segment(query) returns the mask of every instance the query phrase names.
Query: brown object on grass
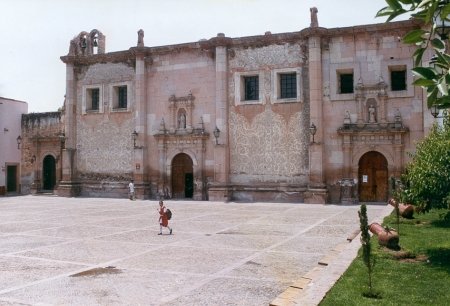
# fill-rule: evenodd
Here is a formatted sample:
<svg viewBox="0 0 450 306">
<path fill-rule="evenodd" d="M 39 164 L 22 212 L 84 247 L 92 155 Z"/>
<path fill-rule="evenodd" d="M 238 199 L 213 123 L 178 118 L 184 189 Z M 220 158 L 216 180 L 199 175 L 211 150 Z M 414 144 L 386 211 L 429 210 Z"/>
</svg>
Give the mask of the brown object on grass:
<svg viewBox="0 0 450 306">
<path fill-rule="evenodd" d="M 396 249 L 400 247 L 398 245 L 399 241 L 399 238 L 398 233 L 394 230 L 382 227 L 380 224 L 376 223 L 372 223 L 369 228 L 370 232 L 378 236 L 378 241 L 380 245 L 385 246 L 392 249 Z"/>
<path fill-rule="evenodd" d="M 403 218 L 412 219 L 413 217 L 414 209 L 413 205 L 409 204 L 399 203 L 398 205 L 400 214 Z M 387 202 L 391 205 L 395 207 L 397 205 L 397 201 L 396 200 L 392 198 Z"/>
</svg>

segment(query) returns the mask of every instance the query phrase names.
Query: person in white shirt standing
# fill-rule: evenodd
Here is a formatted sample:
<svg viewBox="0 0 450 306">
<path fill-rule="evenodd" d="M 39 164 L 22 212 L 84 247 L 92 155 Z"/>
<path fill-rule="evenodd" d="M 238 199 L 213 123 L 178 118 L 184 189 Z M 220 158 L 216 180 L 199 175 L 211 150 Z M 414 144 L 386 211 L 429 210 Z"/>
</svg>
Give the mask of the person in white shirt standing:
<svg viewBox="0 0 450 306">
<path fill-rule="evenodd" d="M 135 193 L 134 180 L 131 180 L 128 186 L 129 192 L 129 198 L 130 200 L 134 200 L 136 199 L 135 197 Z"/>
</svg>

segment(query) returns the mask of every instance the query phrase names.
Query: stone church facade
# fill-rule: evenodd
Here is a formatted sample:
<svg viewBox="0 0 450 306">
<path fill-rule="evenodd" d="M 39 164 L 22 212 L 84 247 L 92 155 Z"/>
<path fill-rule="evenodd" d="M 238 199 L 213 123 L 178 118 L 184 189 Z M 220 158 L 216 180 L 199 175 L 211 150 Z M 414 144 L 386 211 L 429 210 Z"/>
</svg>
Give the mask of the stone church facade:
<svg viewBox="0 0 450 306">
<path fill-rule="evenodd" d="M 64 108 L 53 136 L 54 153 L 38 155 L 36 173 L 42 173 L 44 158 L 51 154 L 55 159 L 56 194 L 63 196 L 126 196 L 128 180 L 134 179 L 138 198 L 191 198 L 195 200 L 271 201 L 317 203 L 353 203 L 357 201 L 386 201 L 389 194 L 391 180 L 400 176 L 417 141 L 423 138 L 433 121 L 426 108 L 426 97 L 421 89 L 412 86 L 412 61 L 413 47 L 402 44 L 398 37 L 420 26 L 412 21 L 327 29 L 318 26 L 316 11 L 312 10 L 310 27 L 298 32 L 231 38 L 220 33 L 209 40 L 157 47 L 145 47 L 143 30 L 138 31 L 137 46 L 124 51 L 106 53 L 106 38 L 100 31 L 82 32 L 71 41 L 69 53 L 60 59 L 66 64 L 66 94 Z"/>
</svg>

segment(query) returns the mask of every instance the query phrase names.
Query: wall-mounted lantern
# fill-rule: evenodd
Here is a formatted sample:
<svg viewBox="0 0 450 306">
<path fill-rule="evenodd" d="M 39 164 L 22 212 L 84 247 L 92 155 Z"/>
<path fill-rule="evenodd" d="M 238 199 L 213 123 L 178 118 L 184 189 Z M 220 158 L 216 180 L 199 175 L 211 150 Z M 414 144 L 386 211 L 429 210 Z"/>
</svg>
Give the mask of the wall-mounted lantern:
<svg viewBox="0 0 450 306">
<path fill-rule="evenodd" d="M 220 135 L 220 131 L 217 126 L 216 126 L 214 130 L 213 129 L 213 134 L 215 138 L 216 142 L 216 145 L 218 145 L 218 139 Z"/>
<path fill-rule="evenodd" d="M 20 135 L 16 138 L 17 144 L 17 149 L 20 149 L 20 146 L 22 142 L 22 139 Z"/>
<path fill-rule="evenodd" d="M 141 149 L 144 147 L 142 146 L 138 146 L 136 145 L 136 141 L 138 136 L 138 132 L 135 130 L 134 130 L 131 135 L 133 140 L 133 148 L 136 149 Z"/>
<path fill-rule="evenodd" d="M 317 131 L 317 128 L 314 123 L 312 123 L 309 129 L 310 131 L 311 136 L 312 134 L 312 143 L 315 143 L 314 137 Z"/>
<path fill-rule="evenodd" d="M 30 164 L 34 164 L 36 161 L 36 157 L 34 154 L 31 158 L 30 162 L 32 163 Z"/>
<path fill-rule="evenodd" d="M 433 105 L 430 107 L 430 111 L 433 117 L 436 118 L 440 118 L 439 115 L 440 111 L 437 105 Z"/>
<path fill-rule="evenodd" d="M 442 2 L 440 6 L 436 11 L 434 18 L 435 25 L 437 34 L 440 36 L 441 40 L 446 40 L 450 37 L 448 35 L 450 27 L 450 23 L 446 18 L 442 19 L 441 16 L 445 6 L 446 7 L 450 1 L 446 0 L 444 1 L 440 1 Z"/>
<path fill-rule="evenodd" d="M 137 148 L 136 143 L 137 138 L 138 134 L 136 131 L 137 130 L 134 130 L 131 135 L 132 135 L 133 143 L 133 148 L 135 149 Z"/>
</svg>

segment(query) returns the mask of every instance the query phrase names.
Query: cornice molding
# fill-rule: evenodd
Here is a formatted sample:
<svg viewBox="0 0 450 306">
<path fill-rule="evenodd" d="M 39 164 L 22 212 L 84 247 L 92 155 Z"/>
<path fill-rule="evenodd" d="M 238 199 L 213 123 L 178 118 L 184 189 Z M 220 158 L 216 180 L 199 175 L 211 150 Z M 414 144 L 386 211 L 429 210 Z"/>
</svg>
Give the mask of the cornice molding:
<svg viewBox="0 0 450 306">
<path fill-rule="evenodd" d="M 126 62 L 135 61 L 136 57 L 150 58 L 155 55 L 167 54 L 177 52 L 190 52 L 194 51 L 199 52 L 214 52 L 216 47 L 254 47 L 254 48 L 277 44 L 296 43 L 301 42 L 311 37 L 321 37 L 325 38 L 329 37 L 338 36 L 352 35 L 365 33 L 388 32 L 394 33 L 399 32 L 405 32 L 422 26 L 422 22 L 415 20 L 407 20 L 395 22 L 364 25 L 360 25 L 349 27 L 336 28 L 308 27 L 298 32 L 294 32 L 274 34 L 267 32 L 262 35 L 233 38 L 227 37 L 221 33 L 217 36 L 207 40 L 206 39 L 195 42 L 171 45 L 152 47 L 132 47 L 128 50 L 101 54 L 89 55 L 66 55 L 60 57 L 63 62 L 67 64 L 82 65 L 89 65 L 98 63 L 117 62 Z M 151 64 L 151 60 L 146 62 Z"/>
<path fill-rule="evenodd" d="M 90 65 L 99 63 L 122 62 L 128 62 L 132 59 L 134 61 L 136 56 L 129 50 L 125 51 L 122 51 L 91 55 L 83 55 L 75 56 L 71 55 L 61 56 L 60 58 L 63 62 L 67 64 L 82 65 Z"/>
</svg>

